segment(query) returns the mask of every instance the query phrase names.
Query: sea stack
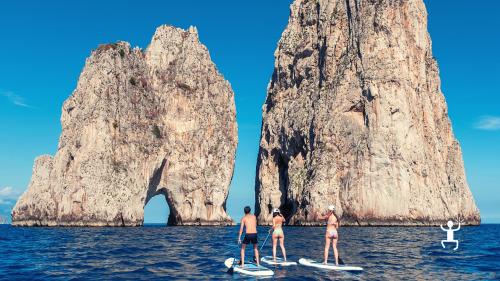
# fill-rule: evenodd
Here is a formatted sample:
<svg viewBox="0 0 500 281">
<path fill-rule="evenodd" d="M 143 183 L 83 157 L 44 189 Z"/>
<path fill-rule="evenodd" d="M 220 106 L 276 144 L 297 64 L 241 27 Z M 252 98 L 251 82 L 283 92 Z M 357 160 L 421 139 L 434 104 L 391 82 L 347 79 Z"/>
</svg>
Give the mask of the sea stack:
<svg viewBox="0 0 500 281">
<path fill-rule="evenodd" d="M 206 47 L 199 42 L 197 31 L 194 27 L 184 30 L 169 26 L 161 26 L 156 31 L 148 48 L 144 51 L 125 42 L 99 46 L 87 60 L 76 89 L 63 105 L 61 121 L 62 129 L 57 152 L 54 157 L 46 155 L 36 158 L 29 188 L 19 199 L 12 212 L 13 226 L 142 226 L 144 219 L 144 207 L 154 195 L 164 194 L 170 210 L 168 225 L 227 225 L 233 222 L 224 210 L 233 171 L 237 138 L 234 95 L 230 85 L 217 70 Z"/>
<path fill-rule="evenodd" d="M 450 219 L 473 225 L 480 223 L 480 216 L 466 180 L 460 146 L 453 134 L 444 97 L 441 91 L 438 65 L 432 54 L 431 41 L 427 28 L 427 12 L 422 0 L 389 1 L 331 0 L 295 0 L 292 5 L 288 25 L 282 35 L 275 53 L 275 66 L 264 106 L 256 180 L 256 209 L 261 224 L 270 224 L 272 208 L 280 207 L 291 225 L 320 225 L 315 215 L 325 211 L 328 204 L 334 204 L 344 225 L 433 225 L 443 223 Z"/>
</svg>

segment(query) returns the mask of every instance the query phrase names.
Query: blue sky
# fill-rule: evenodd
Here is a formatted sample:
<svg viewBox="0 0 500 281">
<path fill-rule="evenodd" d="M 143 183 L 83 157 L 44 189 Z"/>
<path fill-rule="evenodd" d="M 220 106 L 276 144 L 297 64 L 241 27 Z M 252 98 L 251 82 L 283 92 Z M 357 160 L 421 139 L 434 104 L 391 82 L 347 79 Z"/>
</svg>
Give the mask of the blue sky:
<svg viewBox="0 0 500 281">
<path fill-rule="evenodd" d="M 40 154 L 55 154 L 60 130 L 60 114 L 62 103 L 73 91 L 86 58 L 99 44 L 122 40 L 145 49 L 158 25 L 169 24 L 184 28 L 194 25 L 198 28 L 200 39 L 208 48 L 217 67 L 230 82 L 235 93 L 239 131 L 239 141 L 235 171 L 227 205 L 229 214 L 235 219 L 239 219 L 243 205 L 253 206 L 255 168 L 261 121 L 261 107 L 265 98 L 266 88 L 273 70 L 275 47 L 288 20 L 290 0 L 218 1 L 128 1 L 0 1 L 0 156 L 0 215 L 7 216 L 20 193 L 26 189 L 29 182 L 34 158 Z M 433 52 L 439 63 L 443 90 L 447 101 L 455 134 L 462 146 L 468 181 L 485 222 L 500 222 L 500 92 L 498 84 L 500 80 L 500 16 L 500 1 L 482 1 L 480 5 L 465 0 L 447 1 L 426 1 L 429 17 L 429 29 L 433 42 Z M 168 210 L 163 198 L 157 196 L 146 206 L 146 222 L 165 222 Z"/>
</svg>

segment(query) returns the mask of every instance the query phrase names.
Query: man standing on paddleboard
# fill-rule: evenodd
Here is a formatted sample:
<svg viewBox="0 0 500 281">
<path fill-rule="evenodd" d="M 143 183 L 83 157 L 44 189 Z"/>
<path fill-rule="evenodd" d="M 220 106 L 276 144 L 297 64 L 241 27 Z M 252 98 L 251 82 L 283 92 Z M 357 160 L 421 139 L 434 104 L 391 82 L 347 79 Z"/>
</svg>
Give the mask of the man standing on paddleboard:
<svg viewBox="0 0 500 281">
<path fill-rule="evenodd" d="M 244 266 L 244 262 L 246 245 L 253 243 L 254 250 L 257 266 L 259 266 L 259 255 L 257 243 L 258 243 L 257 238 L 257 220 L 255 215 L 250 214 L 251 209 L 248 205 L 244 209 L 245 216 L 241 219 L 239 235 L 238 240 L 238 244 L 242 244 L 241 249 L 241 268 L 245 267 Z M 245 228 L 245 236 L 242 242 L 241 238 L 243 231 L 244 226 Z"/>
</svg>

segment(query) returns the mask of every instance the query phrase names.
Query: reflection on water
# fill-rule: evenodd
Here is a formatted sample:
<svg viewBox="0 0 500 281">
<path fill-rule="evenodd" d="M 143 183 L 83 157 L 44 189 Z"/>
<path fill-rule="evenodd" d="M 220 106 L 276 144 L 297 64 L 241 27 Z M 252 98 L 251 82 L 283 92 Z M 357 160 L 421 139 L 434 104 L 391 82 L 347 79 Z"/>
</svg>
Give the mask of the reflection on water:
<svg viewBox="0 0 500 281">
<path fill-rule="evenodd" d="M 193 279 L 249 279 L 244 276 L 227 274 L 223 264 L 226 258 L 238 255 L 237 227 L 170 227 L 148 226 L 141 228 L 17 228 L 1 225 L 0 230 L 0 277 L 7 280 L 24 279 L 40 280 L 47 279 L 129 279 L 144 280 L 172 278 Z M 446 234 L 437 227 L 367 227 L 363 228 L 351 227 L 340 228 L 339 253 L 346 263 L 364 267 L 365 271 L 361 273 L 337 272 L 313 269 L 301 266 L 275 268 L 275 279 L 303 280 L 308 277 L 314 280 L 362 280 L 375 279 L 398 280 L 446 280 L 495 279 L 500 278 L 500 244 L 497 240 L 500 232 L 500 225 L 485 225 L 478 227 L 466 227 L 455 233 L 460 245 L 458 250 L 442 249 L 440 243 Z M 324 244 L 324 228 L 285 227 L 288 260 L 298 260 L 301 256 L 321 260 Z M 270 240 L 263 250 L 263 255 L 271 255 Z M 267 228 L 261 227 L 260 241 L 264 241 Z M 248 250 L 247 255 L 252 256 L 253 252 Z"/>
</svg>

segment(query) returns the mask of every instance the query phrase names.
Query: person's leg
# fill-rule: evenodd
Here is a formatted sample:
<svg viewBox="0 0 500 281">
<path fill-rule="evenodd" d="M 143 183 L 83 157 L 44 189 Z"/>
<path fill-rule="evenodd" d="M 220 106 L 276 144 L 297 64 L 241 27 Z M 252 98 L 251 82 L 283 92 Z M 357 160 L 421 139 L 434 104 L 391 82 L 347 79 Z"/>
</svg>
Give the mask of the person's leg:
<svg viewBox="0 0 500 281">
<path fill-rule="evenodd" d="M 327 236 L 325 236 L 325 240 L 324 257 L 324 262 L 322 263 L 327 264 L 329 252 L 330 242 L 330 238 Z"/>
<path fill-rule="evenodd" d="M 458 240 L 454 240 L 452 241 L 456 243 L 456 248 L 455 246 L 454 250 L 457 250 L 459 246 L 459 244 Z"/>
<path fill-rule="evenodd" d="M 257 266 L 260 266 L 260 261 L 258 249 L 258 245 L 257 244 L 253 244 L 254 248 L 254 252 L 256 259 Z"/>
<path fill-rule="evenodd" d="M 336 238 L 334 239 L 333 239 L 332 243 L 332 247 L 334 252 L 335 262 L 338 267 L 338 256 L 337 243 L 338 239 Z"/>
<path fill-rule="evenodd" d="M 273 235 L 272 237 L 273 249 L 272 247 L 273 260 L 276 261 L 276 256 L 277 240 L 277 236 Z"/>
<path fill-rule="evenodd" d="M 286 261 L 286 251 L 284 245 L 284 236 L 283 234 L 280 238 L 279 243 L 280 241 L 280 247 L 282 251 L 284 261 Z"/>
<path fill-rule="evenodd" d="M 244 267 L 245 253 L 246 244 L 242 244 L 241 249 L 241 265 L 242 269 Z"/>
<path fill-rule="evenodd" d="M 442 240 L 441 243 L 442 247 L 445 248 L 444 242 L 446 241 L 444 240 Z"/>
</svg>

